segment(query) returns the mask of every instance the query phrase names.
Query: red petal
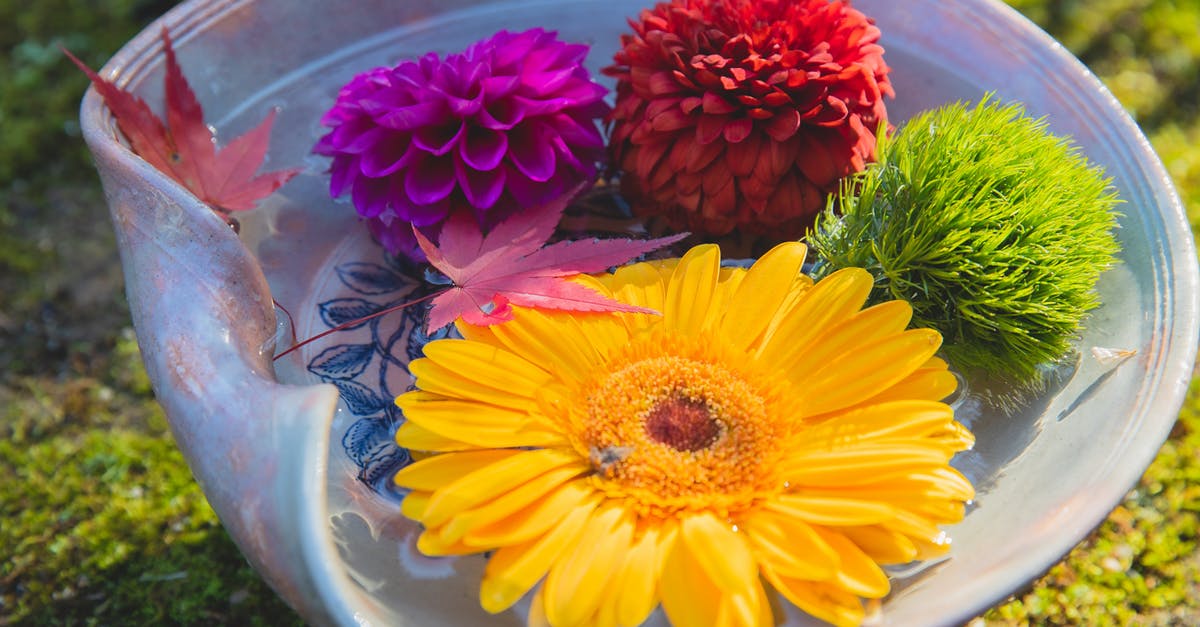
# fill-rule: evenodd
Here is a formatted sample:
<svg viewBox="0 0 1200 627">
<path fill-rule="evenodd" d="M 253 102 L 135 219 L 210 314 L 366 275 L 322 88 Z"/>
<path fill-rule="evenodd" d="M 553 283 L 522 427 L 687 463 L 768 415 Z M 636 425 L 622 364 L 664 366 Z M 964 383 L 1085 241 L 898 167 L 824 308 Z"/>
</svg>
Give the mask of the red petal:
<svg viewBox="0 0 1200 627">
<path fill-rule="evenodd" d="M 707 144 L 693 144 L 693 148 L 690 153 L 686 166 L 687 172 L 698 172 L 708 167 L 711 162 L 721 155 L 725 148 L 724 144 L 720 142 L 711 142 Z"/>
<path fill-rule="evenodd" d="M 724 116 L 720 116 L 707 114 L 702 114 L 696 129 L 696 139 L 699 144 L 708 144 L 718 139 L 722 134 L 727 120 Z"/>
<path fill-rule="evenodd" d="M 634 171 L 641 178 L 647 178 L 653 169 L 665 155 L 670 143 L 661 141 L 653 144 L 648 144 L 641 146 L 637 153 Z"/>
<path fill-rule="evenodd" d="M 719 160 L 701 174 L 701 181 L 702 188 L 707 195 L 716 194 L 732 183 L 733 179 L 733 175 L 729 168 L 724 160 Z"/>
<path fill-rule="evenodd" d="M 665 111 L 653 118 L 651 125 L 655 131 L 666 132 L 671 132 L 690 127 L 693 123 L 692 117 L 682 112 L 678 107 L 674 107 Z"/>
<path fill-rule="evenodd" d="M 675 98 L 658 98 L 649 102 L 645 111 L 645 118 L 652 119 L 658 116 L 664 112 L 673 109 L 682 110 L 680 106 L 681 99 Z"/>
<path fill-rule="evenodd" d="M 798 155 L 796 166 L 808 180 L 821 187 L 828 185 L 839 178 L 846 159 L 833 149 L 833 144 L 842 142 L 834 132 L 823 132 L 818 134 L 814 128 L 814 132 L 797 135 L 800 149 Z"/>
<path fill-rule="evenodd" d="M 679 193 L 683 195 L 688 195 L 699 192 L 702 186 L 704 177 L 698 173 L 683 172 L 678 174 L 676 178 L 676 188 Z"/>
<path fill-rule="evenodd" d="M 723 133 L 726 141 L 735 144 L 742 141 L 749 136 L 753 129 L 753 120 L 746 118 L 741 118 L 729 122 L 725 125 Z"/>
<path fill-rule="evenodd" d="M 760 153 L 763 137 L 761 133 L 753 133 L 744 140 L 737 143 L 732 143 L 726 148 L 725 160 L 729 168 L 735 176 L 746 177 L 750 175 L 760 157 Z"/>
<path fill-rule="evenodd" d="M 779 113 L 763 127 L 766 133 L 777 141 L 782 142 L 787 140 L 793 136 L 800 127 L 801 121 L 801 115 L 794 109 L 785 109 Z"/>
<path fill-rule="evenodd" d="M 705 113 L 721 115 L 732 113 L 739 108 L 714 92 L 705 92 L 702 98 L 702 106 Z"/>
<path fill-rule="evenodd" d="M 650 75 L 647 85 L 650 92 L 656 96 L 672 94 L 679 92 L 681 88 L 671 73 L 666 71 L 661 71 Z"/>
</svg>

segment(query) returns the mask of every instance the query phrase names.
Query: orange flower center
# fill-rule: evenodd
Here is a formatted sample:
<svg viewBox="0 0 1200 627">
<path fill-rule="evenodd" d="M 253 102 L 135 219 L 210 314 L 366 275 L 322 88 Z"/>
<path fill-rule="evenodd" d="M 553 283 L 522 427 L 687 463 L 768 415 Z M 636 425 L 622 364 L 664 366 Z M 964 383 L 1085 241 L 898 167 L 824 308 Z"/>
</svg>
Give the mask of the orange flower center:
<svg viewBox="0 0 1200 627">
<path fill-rule="evenodd" d="M 575 446 L 589 457 L 595 470 L 592 479 L 597 489 L 614 498 L 631 499 L 642 512 L 666 516 L 682 510 L 699 509 L 725 511 L 749 506 L 759 497 L 783 489 L 773 468 L 783 452 L 789 421 L 781 418 L 781 391 L 787 384 L 755 367 L 745 356 L 721 349 L 713 338 L 688 339 L 652 337 L 636 342 L 610 358 L 606 369 L 582 387 L 583 397 L 576 407 L 583 410 L 573 417 Z"/>
</svg>

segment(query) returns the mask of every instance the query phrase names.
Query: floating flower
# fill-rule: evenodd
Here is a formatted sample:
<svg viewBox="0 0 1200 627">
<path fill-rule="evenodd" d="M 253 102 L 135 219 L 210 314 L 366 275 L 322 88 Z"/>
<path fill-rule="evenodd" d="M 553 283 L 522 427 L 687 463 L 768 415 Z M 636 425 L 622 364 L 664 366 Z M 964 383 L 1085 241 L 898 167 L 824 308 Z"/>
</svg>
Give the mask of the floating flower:
<svg viewBox="0 0 1200 627">
<path fill-rule="evenodd" d="M 1068 354 L 1086 313 L 1100 303 L 1094 288 L 1102 272 L 1113 264 L 1120 247 L 1115 235 L 1118 197 L 1101 168 L 1090 163 L 1069 139 L 1049 133 L 1045 120 L 1029 118 L 1019 104 L 1001 104 L 989 95 L 971 108 L 961 102 L 922 113 L 904 124 L 880 150 L 879 162 L 842 189 L 834 211 L 822 215 L 808 241 L 819 254 L 818 274 L 846 267 L 865 267 L 875 275 L 875 300 L 903 299 L 913 304 L 915 325 L 939 330 L 945 337 L 944 355 L 959 371 L 983 375 L 1026 391 L 1036 391 L 1043 385 L 1044 367 Z"/>
<path fill-rule="evenodd" d="M 421 258 L 410 227 L 421 227 L 432 236 L 450 213 L 470 210 L 486 228 L 522 207 L 548 202 L 596 174 L 597 162 L 604 158 L 604 143 L 596 122 L 610 110 L 602 100 L 607 90 L 591 80 L 582 63 L 588 47 L 559 41 L 554 33 L 538 28 L 515 34 L 504 31 L 443 59 L 432 53 L 390 68 L 377 68 L 354 77 L 340 92 L 335 105 L 321 120 L 330 129 L 315 146 L 314 152 L 332 157 L 330 192 L 335 198 L 348 192 L 359 214 L 366 218 L 371 231 L 388 250 Z"/>
<path fill-rule="evenodd" d="M 893 95 L 877 26 L 847 2 L 820 0 L 673 0 L 643 12 L 605 72 L 618 79 L 610 142 L 614 165 L 622 172 L 622 189 L 640 214 L 666 215 L 677 227 L 719 235 L 736 228 L 783 237 L 800 237 L 842 177 L 862 169 L 874 156 L 875 130 L 887 120 L 883 97 Z"/>
<path fill-rule="evenodd" d="M 410 490 L 401 510 L 424 525 L 417 547 L 431 556 L 492 552 L 481 585 L 481 605 L 489 612 L 503 611 L 536 587 L 530 623 L 638 625 L 660 604 L 675 625 L 775 625 L 765 584 L 801 608 L 832 623 L 852 624 L 865 615 L 860 597 L 882 598 L 890 584 L 879 564 L 902 563 L 940 553 L 948 546 L 938 525 L 960 521 L 973 488 L 947 461 L 973 441 L 941 399 L 955 388 L 955 380 L 935 354 L 941 340 L 934 330 L 907 330 L 910 308 L 899 300 L 860 311 L 872 284 L 867 271 L 847 269 L 814 284 L 800 272 L 806 248 L 794 242 L 777 246 L 748 269 L 721 267 L 716 246 L 699 246 L 679 260 L 633 264 L 586 282 L 626 302 L 663 311 L 662 317 L 639 314 L 567 314 L 516 308 L 514 321 L 489 327 L 459 326 L 465 338 L 432 342 L 411 366 L 417 389 L 396 399 L 409 421 L 396 433 L 400 445 L 434 454 L 398 472 L 396 483 Z"/>
</svg>

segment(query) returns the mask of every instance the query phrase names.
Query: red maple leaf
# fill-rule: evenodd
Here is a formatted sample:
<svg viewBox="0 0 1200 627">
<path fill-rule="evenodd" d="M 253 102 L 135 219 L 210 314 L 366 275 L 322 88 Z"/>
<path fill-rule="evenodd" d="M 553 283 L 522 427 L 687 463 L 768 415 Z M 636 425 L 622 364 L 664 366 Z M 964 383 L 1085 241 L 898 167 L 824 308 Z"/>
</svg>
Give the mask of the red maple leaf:
<svg viewBox="0 0 1200 627">
<path fill-rule="evenodd" d="M 186 80 L 176 58 L 166 27 L 162 31 L 163 48 L 166 58 L 165 91 L 166 124 L 158 118 L 144 101 L 101 77 L 68 51 L 62 50 L 89 78 L 112 113 L 134 152 L 150 164 L 181 184 L 220 213 L 252 209 L 258 200 L 270 194 L 299 172 L 298 168 L 255 174 L 265 158 L 275 112 L 271 111 L 259 125 L 218 150 L 213 133 L 204 121 L 202 107 Z"/>
<path fill-rule="evenodd" d="M 553 232 L 566 205 L 580 187 L 554 201 L 522 211 L 499 224 L 484 235 L 472 215 L 458 213 L 446 221 L 436 246 L 414 227 L 414 234 L 430 263 L 452 281 L 453 286 L 433 298 L 426 322 L 427 330 L 439 329 L 460 316 L 469 324 L 485 326 L 511 320 L 514 316 L 510 305 L 570 311 L 659 313 L 652 310 L 625 304 L 569 279 L 577 274 L 603 271 L 643 254 L 684 239 L 688 233 L 650 240 L 615 239 L 605 240 L 594 239 L 565 241 L 544 245 Z"/>
</svg>

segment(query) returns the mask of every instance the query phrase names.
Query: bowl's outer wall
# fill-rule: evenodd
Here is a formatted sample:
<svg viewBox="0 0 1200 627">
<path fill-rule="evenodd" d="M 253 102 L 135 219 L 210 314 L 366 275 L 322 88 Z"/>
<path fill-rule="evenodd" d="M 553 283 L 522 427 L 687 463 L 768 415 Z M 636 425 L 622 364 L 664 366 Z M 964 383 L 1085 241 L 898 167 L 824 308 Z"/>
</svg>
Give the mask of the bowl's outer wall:
<svg viewBox="0 0 1200 627">
<path fill-rule="evenodd" d="M 277 383 L 269 357 L 277 325 L 266 281 L 256 262 L 229 227 L 201 202 L 113 140 L 115 125 L 94 89 L 87 94 L 82 107 L 83 132 L 101 175 L 121 256 L 133 322 L 153 388 L 168 417 L 174 437 L 218 516 L 245 556 L 279 594 L 309 620 L 319 624 L 344 622 L 345 616 L 334 616 L 314 581 L 326 566 L 312 563 L 303 546 L 314 533 L 325 533 L 325 524 L 316 529 L 303 523 L 312 503 L 323 499 L 323 471 L 329 420 L 338 399 L 333 386 L 295 387 Z M 136 75 L 150 64 L 160 65 L 157 24 L 123 49 L 103 72 L 107 76 Z M 175 36 L 186 38 L 190 30 L 184 25 L 172 29 Z M 173 25 L 176 17 L 190 13 L 178 10 L 165 20 Z M 140 83 L 143 90 L 162 83 L 154 80 Z"/>
<path fill-rule="evenodd" d="M 1098 393 L 1081 380 L 1066 411 L 1030 425 L 1032 441 L 1012 442 L 995 474 L 1000 478 L 955 533 L 957 556 L 899 588 L 883 607 L 885 624 L 955 623 L 968 619 L 1043 572 L 1099 523 L 1149 464 L 1178 413 L 1195 360 L 1198 310 L 1195 253 L 1185 214 L 1165 172 L 1133 122 L 1087 69 L 1030 23 L 996 1 L 861 0 L 854 5 L 879 19 L 899 96 L 890 109 L 897 122 L 928 106 L 996 91 L 1001 99 L 1023 101 L 1033 115 L 1046 115 L 1053 131 L 1074 136 L 1087 154 L 1107 167 L 1124 199 L 1121 239 L 1124 265 L 1101 280 L 1105 304 L 1085 331 L 1083 343 L 1138 349 L 1137 360 L 1107 375 Z M 255 256 L 206 206 L 126 150 L 114 137 L 115 125 L 92 90 L 83 101 L 82 124 L 105 186 L 124 266 L 131 309 L 149 375 L 188 463 L 230 534 L 266 580 L 310 622 L 348 624 L 395 621 L 398 616 L 347 578 L 331 540 L 325 490 L 330 423 L 337 396 L 333 387 L 280 385 L 268 355 L 276 327 L 270 289 Z M 122 81 L 156 107 L 161 101 L 162 60 L 158 36 L 162 24 L 170 25 L 181 61 L 206 111 L 227 138 L 250 127 L 264 112 L 244 105 L 270 86 L 305 80 L 298 68 L 354 46 L 368 48 L 398 29 L 429 29 L 451 41 L 466 36 L 439 15 L 472 7 L 492 28 L 558 27 L 566 39 L 593 41 L 592 70 L 606 64 L 625 19 L 649 4 L 631 0 L 540 1 L 506 5 L 458 0 L 430 3 L 375 0 L 341 4 L 283 0 L 194 2 L 184 3 L 132 40 L 101 72 Z M 311 136 L 281 137 L 280 128 L 288 128 L 284 110 L 273 141 L 272 158 L 290 160 L 267 167 L 299 165 L 288 144 L 311 145 Z M 406 624 L 424 624 L 419 616 L 400 619 Z M 313 120 L 301 132 L 316 132 Z"/>
</svg>

